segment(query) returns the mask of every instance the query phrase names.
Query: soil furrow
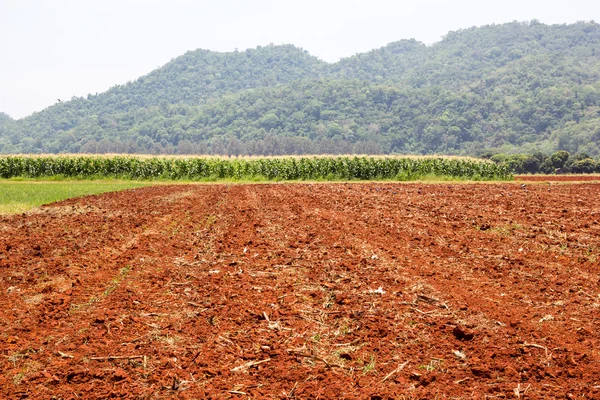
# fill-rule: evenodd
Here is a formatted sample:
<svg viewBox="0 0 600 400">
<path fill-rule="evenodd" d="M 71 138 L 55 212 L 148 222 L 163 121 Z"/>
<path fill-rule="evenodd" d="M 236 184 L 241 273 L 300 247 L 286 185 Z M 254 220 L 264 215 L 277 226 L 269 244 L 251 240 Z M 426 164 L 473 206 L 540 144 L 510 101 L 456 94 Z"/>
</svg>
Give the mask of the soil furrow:
<svg viewBox="0 0 600 400">
<path fill-rule="evenodd" d="M 21 216 L 1 217 L 0 228 L 0 397 L 7 398 L 361 398 L 462 398 L 487 397 L 552 398 L 599 396 L 600 215 L 599 184 L 351 184 L 293 184 L 161 186 L 64 201 Z"/>
</svg>

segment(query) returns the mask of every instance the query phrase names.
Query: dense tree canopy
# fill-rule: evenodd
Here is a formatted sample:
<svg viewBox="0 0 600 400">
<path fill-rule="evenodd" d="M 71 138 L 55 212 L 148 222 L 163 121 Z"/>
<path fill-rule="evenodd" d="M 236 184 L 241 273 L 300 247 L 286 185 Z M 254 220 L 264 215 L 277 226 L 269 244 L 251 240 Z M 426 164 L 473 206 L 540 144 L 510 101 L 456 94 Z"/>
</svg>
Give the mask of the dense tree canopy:
<svg viewBox="0 0 600 400">
<path fill-rule="evenodd" d="M 600 25 L 592 22 L 567 25 L 547 25 L 532 21 L 487 26 L 451 32 L 439 43 L 428 46 L 414 40 L 403 40 L 369 52 L 328 64 L 291 45 L 260 47 L 242 52 L 220 53 L 203 50 L 191 51 L 133 82 L 111 88 L 107 92 L 61 103 L 16 122 L 0 113 L 0 153 L 29 153 L 86 152 L 264 154 L 338 153 L 437 153 L 477 155 L 489 151 L 507 153 L 519 152 L 552 154 L 558 150 L 598 157 L 600 153 Z"/>
</svg>

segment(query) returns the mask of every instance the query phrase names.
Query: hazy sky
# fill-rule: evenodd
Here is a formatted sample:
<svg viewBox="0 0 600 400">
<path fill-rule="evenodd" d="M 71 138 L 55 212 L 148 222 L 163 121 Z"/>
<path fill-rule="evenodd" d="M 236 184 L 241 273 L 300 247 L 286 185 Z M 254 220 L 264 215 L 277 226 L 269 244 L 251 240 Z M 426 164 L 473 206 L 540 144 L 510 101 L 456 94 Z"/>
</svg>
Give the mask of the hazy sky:
<svg viewBox="0 0 600 400">
<path fill-rule="evenodd" d="M 414 38 L 427 44 L 439 41 L 448 31 L 494 23 L 537 19 L 544 23 L 570 23 L 583 20 L 600 21 L 600 1 L 594 0 L 454 0 L 450 1 L 434 0 L 364 0 L 214 0 L 210 1 L 174 0 L 0 0 L 0 110 L 18 119 L 51 105 L 58 100 L 104 91 L 115 85 L 125 83 L 147 73 L 189 50 L 200 48 L 222 51 L 242 50 L 259 45 L 291 43 L 326 61 L 331 62 L 402 39 Z"/>
</svg>

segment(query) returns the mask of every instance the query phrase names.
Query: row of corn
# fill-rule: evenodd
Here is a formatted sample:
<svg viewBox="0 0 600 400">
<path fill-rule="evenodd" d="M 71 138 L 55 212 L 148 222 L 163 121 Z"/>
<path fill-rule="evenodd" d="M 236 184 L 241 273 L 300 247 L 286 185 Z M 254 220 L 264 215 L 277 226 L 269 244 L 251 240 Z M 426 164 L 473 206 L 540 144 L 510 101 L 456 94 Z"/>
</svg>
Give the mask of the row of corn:
<svg viewBox="0 0 600 400">
<path fill-rule="evenodd" d="M 195 158 L 176 159 L 172 158 L 141 158 L 121 156 L 108 157 L 86 156 L 77 157 L 19 156 L 1 156 L 0 161 L 0 178 L 25 177 L 33 178 L 59 176 L 71 178 L 119 178 L 143 180 L 152 179 L 183 179 L 187 180 L 230 179 L 238 180 L 251 179 L 282 180 L 377 180 L 381 179 L 404 180 L 414 180 L 426 177 L 434 177 L 473 180 L 507 180 L 513 178 L 507 168 L 493 163 L 471 159 L 434 158 L 364 157 L 320 157 L 247 159 Z"/>
</svg>

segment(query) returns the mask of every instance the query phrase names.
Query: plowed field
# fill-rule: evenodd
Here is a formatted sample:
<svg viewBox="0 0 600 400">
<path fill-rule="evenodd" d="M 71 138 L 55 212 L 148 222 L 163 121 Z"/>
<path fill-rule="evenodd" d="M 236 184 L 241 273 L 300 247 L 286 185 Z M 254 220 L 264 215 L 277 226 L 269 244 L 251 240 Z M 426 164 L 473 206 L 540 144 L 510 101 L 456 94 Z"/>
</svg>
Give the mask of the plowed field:
<svg viewBox="0 0 600 400">
<path fill-rule="evenodd" d="M 574 175 L 567 174 L 569 175 L 521 175 L 515 176 L 515 180 L 524 181 L 549 182 L 579 182 L 600 181 L 600 175 L 596 174 Z"/>
<path fill-rule="evenodd" d="M 60 399 L 127 398 L 284 398 L 312 399 L 465 398 L 600 398 L 600 184 L 523 185 L 507 184 L 297 184 L 159 186 L 64 201 L 21 215 L 0 218 L 0 398 Z"/>
</svg>

